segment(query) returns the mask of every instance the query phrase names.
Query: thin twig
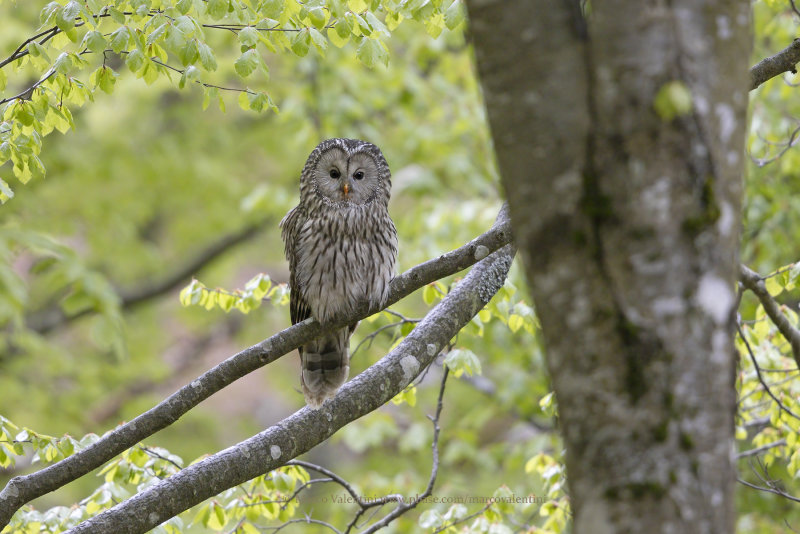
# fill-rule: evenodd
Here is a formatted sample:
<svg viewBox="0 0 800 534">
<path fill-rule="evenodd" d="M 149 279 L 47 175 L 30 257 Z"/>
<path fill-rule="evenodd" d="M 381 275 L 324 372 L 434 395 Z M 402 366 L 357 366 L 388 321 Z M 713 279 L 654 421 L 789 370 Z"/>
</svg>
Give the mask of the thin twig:
<svg viewBox="0 0 800 534">
<path fill-rule="evenodd" d="M 290 520 L 277 527 L 262 527 L 263 530 L 270 530 L 276 533 L 280 531 L 286 527 L 291 524 L 300 523 L 315 524 L 320 525 L 326 527 L 330 530 L 338 534 L 343 534 L 332 525 L 326 522 L 308 517 L 306 517 L 302 519 L 296 519 Z"/>
<path fill-rule="evenodd" d="M 778 404 L 779 408 L 785 411 L 794 418 L 800 419 L 800 417 L 783 404 L 773 393 L 761 374 L 757 361 L 751 347 L 742 330 L 741 326 L 737 324 L 737 329 L 740 337 L 744 343 L 755 369 L 759 381 L 764 389 L 771 398 Z"/>
<path fill-rule="evenodd" d="M 353 487 L 344 478 L 324 467 L 306 461 L 294 459 L 285 463 L 288 465 L 293 465 L 316 471 L 328 477 L 333 481 L 342 486 L 361 507 L 363 505 L 362 501 Z"/>
<path fill-rule="evenodd" d="M 791 133 L 787 142 L 778 144 L 776 143 L 769 143 L 783 148 L 776 154 L 774 156 L 762 158 L 757 158 L 748 152 L 751 160 L 757 167 L 763 167 L 779 159 L 790 149 L 795 145 L 798 140 L 798 134 L 800 134 L 800 126 L 797 126 Z M 774 275 L 779 273 L 772 273 Z"/>
<path fill-rule="evenodd" d="M 764 452 L 773 448 L 784 446 L 787 444 L 785 439 L 780 439 L 780 440 L 752 449 L 738 453 L 737 452 L 736 459 L 759 455 Z"/>
<path fill-rule="evenodd" d="M 443 400 L 446 382 L 449 372 L 449 368 L 444 366 L 435 415 L 430 418 L 432 422 L 434 431 L 432 442 L 432 464 L 431 471 L 427 487 L 422 494 L 408 502 L 402 502 L 391 512 L 365 530 L 362 534 L 370 534 L 385 527 L 397 518 L 415 507 L 423 500 L 431 495 L 437 478 L 439 466 L 439 438 L 440 430 L 439 421 L 443 406 Z"/>
<path fill-rule="evenodd" d="M 482 508 L 474 513 L 469 515 L 450 523 L 444 525 L 435 530 L 432 534 L 437 534 L 444 531 L 456 526 L 457 525 L 469 521 L 469 520 L 482 514 L 491 507 L 493 503 L 489 502 Z"/>
</svg>

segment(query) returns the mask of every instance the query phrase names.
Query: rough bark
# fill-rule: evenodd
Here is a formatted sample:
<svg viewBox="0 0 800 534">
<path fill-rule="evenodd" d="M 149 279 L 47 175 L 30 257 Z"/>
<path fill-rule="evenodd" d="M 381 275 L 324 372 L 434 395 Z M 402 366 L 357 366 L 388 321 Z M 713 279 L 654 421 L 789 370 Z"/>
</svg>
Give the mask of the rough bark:
<svg viewBox="0 0 800 534">
<path fill-rule="evenodd" d="M 198 503 L 223 491 L 283 465 L 328 438 L 344 425 L 369 413 L 387 402 L 417 378 L 436 357 L 439 352 L 486 304 L 503 285 L 515 252 L 512 245 L 507 245 L 478 263 L 470 272 L 425 318 L 395 349 L 377 363 L 344 385 L 336 396 L 316 411 L 306 407 L 261 433 L 190 466 L 70 530 L 72 534 L 82 533 L 111 532 L 118 534 L 142 533 Z"/>
<path fill-rule="evenodd" d="M 749 3 L 680 0 L 664 3 L 623 0 L 594 3 L 585 26 L 576 2 L 468 0 L 476 56 L 501 174 L 511 208 L 512 221 L 541 323 L 566 446 L 566 458 L 575 533 L 648 532 L 733 532 L 733 448 L 734 372 L 733 329 L 741 198 L 742 154 L 749 73 Z M 691 93 L 691 110 L 668 120 L 654 110 L 656 95 L 669 82 L 677 82 Z"/>
<path fill-rule="evenodd" d="M 6 525 L 17 510 L 27 502 L 53 491 L 99 467 L 118 454 L 173 423 L 199 403 L 238 379 L 292 351 L 324 331 L 317 321 L 307 320 L 290 327 L 232 356 L 197 378 L 145 413 L 107 433 L 97 442 L 83 450 L 35 473 L 12 478 L 0 493 L 0 528 Z M 416 266 L 392 279 L 387 307 L 427 284 L 465 269 L 511 242 L 511 230 L 508 210 L 504 205 L 491 229 L 459 248 Z M 327 331 L 350 324 L 381 310 L 362 306 L 355 314 L 328 326 Z"/>
</svg>

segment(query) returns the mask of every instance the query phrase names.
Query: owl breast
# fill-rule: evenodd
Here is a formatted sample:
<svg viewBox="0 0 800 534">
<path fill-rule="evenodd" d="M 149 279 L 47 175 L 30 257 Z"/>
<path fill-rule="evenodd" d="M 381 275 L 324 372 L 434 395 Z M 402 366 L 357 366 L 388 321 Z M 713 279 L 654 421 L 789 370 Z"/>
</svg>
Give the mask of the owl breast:
<svg viewBox="0 0 800 534">
<path fill-rule="evenodd" d="M 364 300 L 371 305 L 381 305 L 386 301 L 390 281 L 393 275 L 397 251 L 396 231 L 385 209 L 370 213 L 363 209 L 354 208 L 327 212 L 320 217 L 309 218 L 299 232 L 297 243 L 297 282 L 313 316 L 322 323 L 328 322 L 342 314 L 348 314 Z"/>
</svg>

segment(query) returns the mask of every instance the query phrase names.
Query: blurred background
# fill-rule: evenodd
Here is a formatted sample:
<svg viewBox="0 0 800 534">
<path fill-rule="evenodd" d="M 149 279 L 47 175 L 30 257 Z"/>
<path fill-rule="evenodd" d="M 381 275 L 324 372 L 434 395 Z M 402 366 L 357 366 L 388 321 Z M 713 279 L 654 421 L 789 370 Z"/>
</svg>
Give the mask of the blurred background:
<svg viewBox="0 0 800 534">
<path fill-rule="evenodd" d="M 288 306 L 275 299 L 247 313 L 181 305 L 178 292 L 196 278 L 208 287 L 233 291 L 263 272 L 276 284 L 289 281 L 277 222 L 297 203 L 299 174 L 311 149 L 329 136 L 369 139 L 381 148 L 393 172 L 391 212 L 400 237 L 399 272 L 462 244 L 489 228 L 503 200 L 465 25 L 431 38 L 422 22 L 406 21 L 386 41 L 391 56 L 387 67 L 368 68 L 356 58 L 355 45 L 330 46 L 324 57 L 313 49 L 306 55 L 264 53 L 270 79 L 260 72 L 246 81 L 250 89 L 268 92 L 279 113 L 243 111 L 237 103 L 238 93 L 221 91 L 225 112 L 214 98 L 205 110 L 203 91 L 191 82 L 182 90 L 162 77 L 149 84 L 130 73 L 120 57 L 109 53 L 106 63 L 120 73 L 112 96 L 96 90 L 93 103 L 74 111 L 75 130 L 45 136 L 41 157 L 48 175 L 14 187 L 15 197 L 0 208 L 0 413 L 18 425 L 54 436 L 100 434 L 145 411 L 222 360 L 290 325 Z M 476 354 L 483 374 L 451 379 L 445 399 L 440 446 L 442 457 L 435 495 L 490 496 L 503 485 L 515 494 L 561 499 L 564 493 L 561 455 L 553 404 L 530 301 L 516 263 L 505 288 L 488 309 L 456 338 L 454 348 Z M 793 149 L 800 117 L 796 75 L 770 81 L 752 94 L 742 261 L 765 275 L 797 260 L 800 235 L 800 198 L 796 194 L 800 155 Z M 425 415 L 433 413 L 442 369 L 439 361 L 418 386 L 416 403 L 390 404 L 353 423 L 302 458 L 338 471 L 368 496 L 419 493 L 429 480 L 432 428 Z M 305 405 L 299 389 L 299 363 L 295 352 L 218 392 L 170 427 L 146 440 L 190 461 L 240 442 Z M 800 519 L 796 506 L 778 496 L 739 487 L 740 532 L 791 532 Z M 797 17 L 784 1 L 755 1 L 755 62 L 784 48 L 797 34 Z M 353 376 L 381 358 L 407 331 L 384 315 L 362 323 L 351 342 Z M 45 0 L 0 3 L 0 57 L 5 57 L 35 32 Z M 761 395 L 740 404 L 741 450 L 781 437 L 780 423 L 767 429 Z M 203 79 L 224 87 L 244 87 L 233 66 L 240 53 L 235 34 L 207 31 L 220 68 Z M 391 308 L 408 318 L 421 318 L 458 276 L 443 280 L 437 290 L 421 290 Z M 90 475 L 33 503 L 40 509 L 78 502 L 103 481 Z M 770 472 L 789 493 L 800 494 L 793 470 L 787 467 L 790 449 L 768 461 Z M 303 512 L 346 524 L 354 508 L 309 503 L 300 506 Z M 508 509 L 509 525 L 542 525 L 547 518 L 538 505 Z M 773 331 L 764 333 L 760 356 L 786 368 L 785 347 Z M 15 94 L 39 78 L 34 70 L 9 71 L 4 97 Z M 0 473 L 0 485 L 13 476 L 39 468 L 28 455 Z M 759 322 L 755 302 L 745 299 L 741 313 L 754 329 Z M 393 524 L 389 530 L 415 532 L 418 512 Z M 744 361 L 738 383 L 741 390 L 754 382 L 753 369 Z M 782 301 L 794 307 L 800 297 L 794 286 L 784 283 Z M 92 57 L 92 68 L 74 75 L 87 81 L 100 59 Z M 797 395 L 792 382 L 783 382 L 787 396 Z M 10 164 L 0 174 L 11 184 Z M 743 478 L 755 477 L 742 463 Z M 450 505 L 430 505 L 444 512 Z"/>
</svg>

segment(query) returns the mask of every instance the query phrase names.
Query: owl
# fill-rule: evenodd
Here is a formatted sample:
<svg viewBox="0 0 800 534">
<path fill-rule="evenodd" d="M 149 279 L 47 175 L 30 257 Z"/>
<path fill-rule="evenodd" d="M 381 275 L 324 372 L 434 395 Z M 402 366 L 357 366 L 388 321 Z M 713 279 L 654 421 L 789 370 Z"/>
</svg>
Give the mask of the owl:
<svg viewBox="0 0 800 534">
<path fill-rule="evenodd" d="M 300 176 L 300 202 L 280 221 L 281 233 L 290 267 L 290 311 L 292 325 L 312 317 L 324 325 L 344 314 L 350 313 L 362 302 L 382 306 L 387 300 L 390 281 L 394 273 L 398 245 L 396 229 L 387 211 L 391 190 L 391 177 L 388 165 L 380 149 L 371 143 L 359 140 L 335 138 L 323 141 L 310 154 Z M 321 336 L 300 347 L 301 371 L 301 384 L 307 404 L 316 410 L 327 399 L 333 396 L 349 375 L 349 339 L 357 324 L 353 324 Z"/>
</svg>

